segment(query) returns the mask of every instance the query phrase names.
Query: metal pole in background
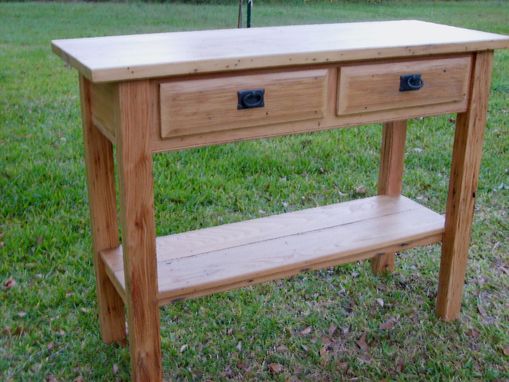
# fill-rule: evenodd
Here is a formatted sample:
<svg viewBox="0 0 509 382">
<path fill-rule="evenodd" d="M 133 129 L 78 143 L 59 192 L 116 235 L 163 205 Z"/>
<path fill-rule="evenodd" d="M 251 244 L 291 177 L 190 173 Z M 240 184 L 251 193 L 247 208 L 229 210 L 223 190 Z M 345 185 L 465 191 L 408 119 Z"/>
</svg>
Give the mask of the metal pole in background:
<svg viewBox="0 0 509 382">
<path fill-rule="evenodd" d="M 253 0 L 247 0 L 247 20 L 246 27 L 249 28 L 251 27 L 251 18 L 252 12 Z"/>
<path fill-rule="evenodd" d="M 252 10 L 253 6 L 254 0 L 247 0 L 247 9 L 246 14 L 247 12 L 247 18 L 246 27 L 249 28 L 251 27 Z M 237 27 L 242 29 L 243 25 L 243 6 L 244 0 L 239 0 L 238 16 L 238 20 Z"/>
</svg>

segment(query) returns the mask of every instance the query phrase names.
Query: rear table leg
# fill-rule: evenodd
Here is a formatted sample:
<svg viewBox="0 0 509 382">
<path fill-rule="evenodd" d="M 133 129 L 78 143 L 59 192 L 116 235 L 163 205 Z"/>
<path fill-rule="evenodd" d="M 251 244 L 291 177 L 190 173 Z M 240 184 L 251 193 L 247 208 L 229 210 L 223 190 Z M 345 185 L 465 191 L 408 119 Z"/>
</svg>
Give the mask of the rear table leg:
<svg viewBox="0 0 509 382">
<path fill-rule="evenodd" d="M 401 194 L 402 188 L 402 178 L 404 166 L 404 151 L 406 138 L 407 120 L 399 121 L 385 123 L 383 129 L 380 171 L 379 169 L 378 192 L 379 195 L 397 196 Z M 372 271 L 376 274 L 380 274 L 386 272 L 392 272 L 394 269 L 394 253 L 383 253 L 378 255 L 371 260 Z"/>
</svg>

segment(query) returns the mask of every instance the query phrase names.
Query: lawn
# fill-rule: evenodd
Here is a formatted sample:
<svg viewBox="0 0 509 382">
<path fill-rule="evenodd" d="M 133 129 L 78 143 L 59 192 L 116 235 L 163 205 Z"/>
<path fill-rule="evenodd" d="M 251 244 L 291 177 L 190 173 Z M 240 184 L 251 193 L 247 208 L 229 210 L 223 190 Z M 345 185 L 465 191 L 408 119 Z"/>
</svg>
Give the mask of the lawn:
<svg viewBox="0 0 509 382">
<path fill-rule="evenodd" d="M 373 277 L 368 263 L 354 264 L 301 275 L 284 280 L 169 305 L 161 310 L 163 366 L 168 380 L 437 380 L 509 380 L 509 51 L 496 53 L 488 122 L 462 314 L 459 321 L 445 324 L 434 317 L 440 247 L 435 245 L 400 254 L 393 275 Z M 129 379 L 129 349 L 102 344 L 99 334 L 96 307 L 76 72 L 66 67 L 50 50 L 50 39 L 177 30 L 235 27 L 237 8 L 233 5 L 45 3 L 2 3 L 0 13 L 0 380 L 27 381 L 98 381 Z M 353 128 L 155 155 L 155 203 L 158 235 L 167 234 L 363 197 L 375 194 L 382 127 L 375 125 L 363 128 Z M 254 26 L 407 18 L 420 19 L 509 34 L 509 1 L 461 2 L 304 2 L 265 5 L 261 0 L 254 6 Z M 411 120 L 408 134 L 404 193 L 443 214 L 444 210 L 455 116 Z"/>
</svg>

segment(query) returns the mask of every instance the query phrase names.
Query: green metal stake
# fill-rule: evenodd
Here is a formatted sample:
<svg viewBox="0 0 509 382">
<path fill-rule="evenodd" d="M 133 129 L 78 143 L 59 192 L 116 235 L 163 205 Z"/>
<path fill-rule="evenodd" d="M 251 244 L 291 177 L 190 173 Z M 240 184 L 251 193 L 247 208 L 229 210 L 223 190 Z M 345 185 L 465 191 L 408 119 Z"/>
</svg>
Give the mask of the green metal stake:
<svg viewBox="0 0 509 382">
<path fill-rule="evenodd" d="M 248 0 L 247 5 L 247 28 L 250 28 L 251 26 L 251 18 L 252 12 L 253 0 Z"/>
</svg>

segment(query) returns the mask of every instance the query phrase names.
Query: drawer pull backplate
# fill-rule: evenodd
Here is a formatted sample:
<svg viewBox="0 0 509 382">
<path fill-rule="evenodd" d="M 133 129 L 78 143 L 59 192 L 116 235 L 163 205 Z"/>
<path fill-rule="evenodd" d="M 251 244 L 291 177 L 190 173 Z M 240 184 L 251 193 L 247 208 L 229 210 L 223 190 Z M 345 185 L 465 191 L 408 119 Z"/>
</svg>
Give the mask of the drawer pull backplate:
<svg viewBox="0 0 509 382">
<path fill-rule="evenodd" d="M 421 89 L 423 87 L 424 83 L 421 77 L 421 74 L 410 74 L 408 75 L 404 75 L 400 76 L 400 86 L 399 91 L 403 92 L 404 91 L 413 91 Z"/>
<path fill-rule="evenodd" d="M 242 90 L 237 92 L 238 96 L 238 102 L 237 109 L 244 109 L 257 108 L 264 107 L 264 97 L 265 89 L 253 89 L 251 90 Z"/>
</svg>

